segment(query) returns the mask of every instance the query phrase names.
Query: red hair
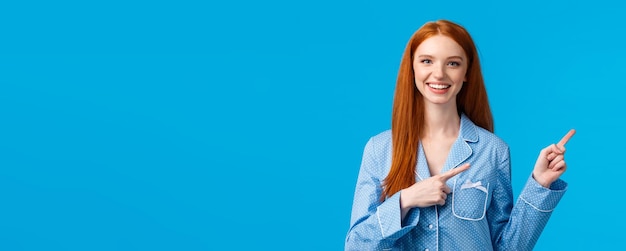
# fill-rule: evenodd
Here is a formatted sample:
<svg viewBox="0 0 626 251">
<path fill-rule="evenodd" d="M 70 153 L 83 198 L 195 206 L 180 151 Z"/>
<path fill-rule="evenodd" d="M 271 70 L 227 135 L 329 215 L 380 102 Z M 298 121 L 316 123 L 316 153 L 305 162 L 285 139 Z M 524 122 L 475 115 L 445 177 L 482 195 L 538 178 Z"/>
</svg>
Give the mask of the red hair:
<svg viewBox="0 0 626 251">
<path fill-rule="evenodd" d="M 458 112 L 466 114 L 473 123 L 493 133 L 494 128 L 492 116 L 489 105 L 476 47 L 469 33 L 460 25 L 444 20 L 433 22 L 428 22 L 413 34 L 405 49 L 400 65 L 394 99 L 392 115 L 392 159 L 391 168 L 383 183 L 383 192 L 381 196 L 382 200 L 415 183 L 415 171 L 419 141 L 423 131 L 424 119 L 424 104 L 423 97 L 416 87 L 413 69 L 414 53 L 419 45 L 426 39 L 436 35 L 448 36 L 461 46 L 466 54 L 469 63 L 466 74 L 466 81 L 456 98 Z"/>
</svg>

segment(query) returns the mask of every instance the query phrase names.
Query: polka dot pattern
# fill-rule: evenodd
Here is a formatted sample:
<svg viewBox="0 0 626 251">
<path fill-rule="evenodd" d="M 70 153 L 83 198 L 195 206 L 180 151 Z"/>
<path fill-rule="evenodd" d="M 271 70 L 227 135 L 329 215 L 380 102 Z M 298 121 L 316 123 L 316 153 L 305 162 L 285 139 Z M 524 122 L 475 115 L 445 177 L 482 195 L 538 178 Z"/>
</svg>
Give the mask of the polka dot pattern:
<svg viewBox="0 0 626 251">
<path fill-rule="evenodd" d="M 441 173 L 466 163 L 471 163 L 470 169 L 448 180 L 447 184 L 452 190 L 443 206 L 435 206 L 411 209 L 405 219 L 401 222 L 400 203 L 400 191 L 380 203 L 381 185 L 391 166 L 391 134 L 389 130 L 372 137 L 366 144 L 355 190 L 350 226 L 346 239 L 345 250 L 532 250 L 548 220 L 567 188 L 567 183 L 561 180 L 555 181 L 549 189 L 542 187 L 530 176 L 515 205 L 512 196 L 509 150 L 507 144 L 493 134 L 473 124 L 466 116 L 462 114 L 459 138 L 454 142 Z M 426 161 L 424 153 L 420 144 L 416 169 L 416 182 L 431 177 Z"/>
</svg>

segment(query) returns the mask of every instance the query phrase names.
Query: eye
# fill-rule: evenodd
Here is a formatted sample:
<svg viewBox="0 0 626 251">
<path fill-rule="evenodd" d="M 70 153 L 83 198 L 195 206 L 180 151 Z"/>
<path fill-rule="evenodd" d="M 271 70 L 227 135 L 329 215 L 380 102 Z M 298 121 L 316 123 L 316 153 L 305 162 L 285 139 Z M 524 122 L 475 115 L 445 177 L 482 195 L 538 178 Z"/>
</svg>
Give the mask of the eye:
<svg viewBox="0 0 626 251">
<path fill-rule="evenodd" d="M 461 65 L 460 62 L 454 61 L 452 61 L 447 64 L 454 67 L 457 67 Z"/>
<path fill-rule="evenodd" d="M 423 59 L 419 62 L 426 64 L 430 64 L 433 62 L 429 59 Z"/>
</svg>

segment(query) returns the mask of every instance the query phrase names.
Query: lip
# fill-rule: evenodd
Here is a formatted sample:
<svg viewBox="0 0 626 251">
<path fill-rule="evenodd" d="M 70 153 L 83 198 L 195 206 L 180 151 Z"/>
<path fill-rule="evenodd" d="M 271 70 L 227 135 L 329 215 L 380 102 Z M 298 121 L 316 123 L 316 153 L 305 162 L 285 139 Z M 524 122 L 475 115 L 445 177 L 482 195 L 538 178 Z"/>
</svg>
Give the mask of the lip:
<svg viewBox="0 0 626 251">
<path fill-rule="evenodd" d="M 451 85 L 444 82 L 426 82 L 426 85 L 430 91 L 436 94 L 443 94 L 447 93 L 451 86 Z M 445 89 L 437 88 L 434 87 L 439 87 L 441 86 L 447 86 Z"/>
</svg>

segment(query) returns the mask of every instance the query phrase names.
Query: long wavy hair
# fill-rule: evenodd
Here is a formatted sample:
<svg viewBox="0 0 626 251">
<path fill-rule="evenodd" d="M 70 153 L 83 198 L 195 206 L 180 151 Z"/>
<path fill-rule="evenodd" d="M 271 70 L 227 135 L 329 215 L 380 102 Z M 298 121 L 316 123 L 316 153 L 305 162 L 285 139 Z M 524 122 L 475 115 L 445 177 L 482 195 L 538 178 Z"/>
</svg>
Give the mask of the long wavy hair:
<svg viewBox="0 0 626 251">
<path fill-rule="evenodd" d="M 436 35 L 443 35 L 451 38 L 462 47 L 467 56 L 469 63 L 466 74 L 466 81 L 456 98 L 458 114 L 464 113 L 477 125 L 491 132 L 494 131 L 493 120 L 481 70 L 477 50 L 471 36 L 462 26 L 446 20 L 440 20 L 433 22 L 429 22 L 424 25 L 413 34 L 405 49 L 400 65 L 394 99 L 392 114 L 392 159 L 391 168 L 383 183 L 383 192 L 381 196 L 381 201 L 403 189 L 412 185 L 416 182 L 415 169 L 417 162 L 417 155 L 420 137 L 422 136 L 424 124 L 424 99 L 416 86 L 413 68 L 414 54 L 418 46 L 426 39 Z"/>
</svg>

